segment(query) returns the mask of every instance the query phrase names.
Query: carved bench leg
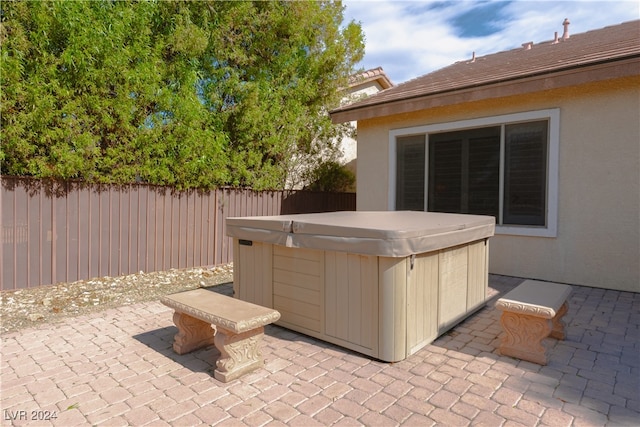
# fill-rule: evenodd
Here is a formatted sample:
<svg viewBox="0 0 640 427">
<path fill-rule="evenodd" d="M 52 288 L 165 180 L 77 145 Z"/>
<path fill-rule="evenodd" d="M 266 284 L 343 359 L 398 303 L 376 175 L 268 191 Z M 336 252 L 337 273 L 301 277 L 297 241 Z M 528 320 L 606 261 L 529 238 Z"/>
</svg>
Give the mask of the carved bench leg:
<svg viewBox="0 0 640 427">
<path fill-rule="evenodd" d="M 264 334 L 264 327 L 260 327 L 243 333 L 238 334 L 220 327 L 218 327 L 215 337 L 215 346 L 220 352 L 220 356 L 216 363 L 217 368 L 214 372 L 214 377 L 220 381 L 225 383 L 235 379 L 244 374 L 260 368 L 265 364 L 259 346 L 260 342 Z"/>
<path fill-rule="evenodd" d="M 545 349 L 542 343 L 543 339 L 550 335 L 552 328 L 552 321 L 548 319 L 523 314 L 504 311 L 501 317 L 501 323 L 504 329 L 505 333 L 499 348 L 501 354 L 543 365 L 547 364 Z"/>
<path fill-rule="evenodd" d="M 562 317 L 567 313 L 568 309 L 568 304 L 566 301 L 559 309 L 557 314 L 552 320 L 553 325 L 552 330 L 550 336 L 554 338 L 560 340 L 564 340 L 566 337 L 564 320 L 563 322 Z"/>
<path fill-rule="evenodd" d="M 209 345 L 214 344 L 214 331 L 209 323 L 205 322 L 181 312 L 176 311 L 173 316 L 173 320 L 179 331 L 174 338 L 173 348 L 176 353 L 181 355 Z"/>
</svg>

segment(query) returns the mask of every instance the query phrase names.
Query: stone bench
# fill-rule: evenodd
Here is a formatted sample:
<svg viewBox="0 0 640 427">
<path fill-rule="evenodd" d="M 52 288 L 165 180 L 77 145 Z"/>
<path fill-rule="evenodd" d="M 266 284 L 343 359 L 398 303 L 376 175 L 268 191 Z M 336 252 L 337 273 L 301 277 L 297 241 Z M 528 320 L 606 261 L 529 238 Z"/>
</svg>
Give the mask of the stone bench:
<svg viewBox="0 0 640 427">
<path fill-rule="evenodd" d="M 549 336 L 561 340 L 565 338 L 564 324 L 562 318 L 568 310 L 567 298 L 571 292 L 571 286 L 531 280 L 527 280 L 498 300 L 495 306 L 502 311 L 501 322 L 504 333 L 499 349 L 501 354 L 543 365 L 547 365 L 546 349 L 542 341 Z"/>
<path fill-rule="evenodd" d="M 162 297 L 160 302 L 175 310 L 173 320 L 179 331 L 175 336 L 173 348 L 176 353 L 183 354 L 214 344 L 220 353 L 214 373 L 214 378 L 226 383 L 263 366 L 264 362 L 260 351 L 259 344 L 264 334 L 264 326 L 278 320 L 281 314 L 277 311 L 201 288 Z"/>
</svg>

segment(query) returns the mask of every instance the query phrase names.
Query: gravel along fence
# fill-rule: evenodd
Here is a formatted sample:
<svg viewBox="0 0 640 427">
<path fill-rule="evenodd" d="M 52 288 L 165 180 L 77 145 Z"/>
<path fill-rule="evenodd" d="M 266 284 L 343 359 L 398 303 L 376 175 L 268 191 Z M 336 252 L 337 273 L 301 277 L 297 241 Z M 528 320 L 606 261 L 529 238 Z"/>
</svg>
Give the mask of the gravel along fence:
<svg viewBox="0 0 640 427">
<path fill-rule="evenodd" d="M 54 322 L 64 318 L 95 312 L 115 307 L 158 299 L 164 295 L 185 290 L 213 286 L 233 281 L 233 264 L 226 264 L 210 268 L 174 269 L 166 271 L 147 273 L 142 272 L 118 277 L 104 277 L 14 291 L 7 291 L 0 293 L 0 333 L 10 332 L 44 323 Z"/>
</svg>

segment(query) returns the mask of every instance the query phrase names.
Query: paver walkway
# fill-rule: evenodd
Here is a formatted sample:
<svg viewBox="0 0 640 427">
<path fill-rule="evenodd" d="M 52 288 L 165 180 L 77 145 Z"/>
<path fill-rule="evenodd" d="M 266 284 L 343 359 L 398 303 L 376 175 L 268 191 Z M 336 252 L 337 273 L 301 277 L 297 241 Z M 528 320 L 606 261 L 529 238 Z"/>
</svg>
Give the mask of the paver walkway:
<svg viewBox="0 0 640 427">
<path fill-rule="evenodd" d="M 171 348 L 174 333 L 171 310 L 157 302 L 130 305 L 53 324 L 2 335 L 1 388 L 2 425 L 119 426 L 165 425 L 296 426 L 362 425 L 371 426 L 485 425 L 566 426 L 640 425 L 640 294 L 574 286 L 566 319 L 568 339 L 550 342 L 549 364 L 545 367 L 497 355 L 496 350 L 500 330 L 499 313 L 492 303 L 419 352 L 398 363 L 383 363 L 273 325 L 267 327 L 262 347 L 266 367 L 225 385 L 212 378 L 212 367 L 218 351 L 213 347 L 178 357 Z M 521 281 L 512 277 L 490 276 L 492 294 L 507 292 Z M 57 417 L 49 421 L 37 420 L 52 415 Z M 229 292 L 231 288 L 226 284 L 219 290 Z"/>
</svg>

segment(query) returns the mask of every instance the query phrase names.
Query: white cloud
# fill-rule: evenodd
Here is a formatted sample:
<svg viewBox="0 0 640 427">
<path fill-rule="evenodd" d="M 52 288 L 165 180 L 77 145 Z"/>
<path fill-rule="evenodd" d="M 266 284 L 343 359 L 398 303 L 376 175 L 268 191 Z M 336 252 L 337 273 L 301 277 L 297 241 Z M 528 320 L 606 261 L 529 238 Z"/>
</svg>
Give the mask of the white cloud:
<svg viewBox="0 0 640 427">
<path fill-rule="evenodd" d="M 566 17 L 572 22 L 569 28 L 571 35 L 640 18 L 640 4 L 636 1 L 587 1 L 583 0 L 563 1 L 435 1 L 427 0 L 405 1 L 378 1 L 346 0 L 345 21 L 355 20 L 361 22 L 366 38 L 366 54 L 361 66 L 366 69 L 382 66 L 393 82 L 400 83 L 462 60 L 470 59 L 473 51 L 479 56 L 519 47 L 526 42 L 538 43 L 552 39 L 556 30 L 561 37 L 563 31 L 562 22 Z"/>
</svg>

